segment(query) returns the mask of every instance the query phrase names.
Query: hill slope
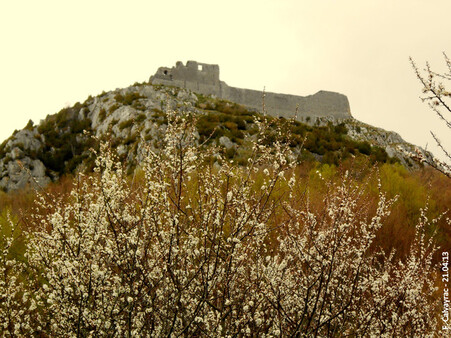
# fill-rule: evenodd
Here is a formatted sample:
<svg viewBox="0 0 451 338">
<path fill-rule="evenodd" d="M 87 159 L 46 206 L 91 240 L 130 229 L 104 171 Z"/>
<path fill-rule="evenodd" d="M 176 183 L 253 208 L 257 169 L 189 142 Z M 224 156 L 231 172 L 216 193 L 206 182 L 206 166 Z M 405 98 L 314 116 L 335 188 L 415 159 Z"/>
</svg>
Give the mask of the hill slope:
<svg viewBox="0 0 451 338">
<path fill-rule="evenodd" d="M 36 126 L 31 120 L 24 129 L 17 131 L 0 146 L 0 188 L 6 191 L 19 189 L 30 183 L 44 185 L 59 178 L 63 174 L 72 173 L 76 170 L 90 170 L 93 165 L 93 158 L 89 148 L 95 147 L 99 139 L 108 138 L 122 158 L 128 162 L 128 166 L 131 171 L 140 160 L 139 149 L 142 142 L 151 142 L 157 149 L 159 138 L 166 125 L 165 109 L 172 109 L 192 113 L 197 119 L 198 141 L 222 146 L 228 157 L 244 162 L 248 153 L 247 141 L 255 132 L 254 117 L 259 116 L 258 111 L 234 103 L 174 87 L 144 83 L 90 97 L 83 104 L 77 103 L 72 107 L 65 108 L 56 114 L 49 115 Z M 368 125 L 353 119 L 334 120 L 326 118 L 319 118 L 312 120 L 307 117 L 303 123 L 296 121 L 290 125 L 293 136 L 291 143 L 293 152 L 307 160 L 316 160 L 328 163 L 335 163 L 348 157 L 367 156 L 371 161 L 386 162 L 400 161 L 404 166 L 416 166 L 405 155 L 405 151 L 413 151 L 414 146 L 405 142 L 398 134 Z"/>
</svg>

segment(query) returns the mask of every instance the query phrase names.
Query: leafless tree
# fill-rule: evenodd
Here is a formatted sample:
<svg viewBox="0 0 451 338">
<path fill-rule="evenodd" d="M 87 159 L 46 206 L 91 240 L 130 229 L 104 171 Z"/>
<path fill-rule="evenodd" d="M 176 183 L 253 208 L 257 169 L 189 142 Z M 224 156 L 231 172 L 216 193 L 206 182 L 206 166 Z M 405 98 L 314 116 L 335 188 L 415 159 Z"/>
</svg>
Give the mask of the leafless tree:
<svg viewBox="0 0 451 338">
<path fill-rule="evenodd" d="M 451 97 L 451 92 L 448 90 L 446 85 L 448 81 L 451 81 L 451 61 L 445 53 L 443 53 L 444 58 L 447 68 L 447 72 L 441 73 L 434 72 L 431 68 L 428 62 L 426 62 L 426 67 L 422 70 L 419 69 L 411 57 L 410 56 L 410 61 L 417 77 L 423 85 L 421 100 L 427 103 L 430 108 L 443 120 L 446 126 L 451 129 L 451 104 L 449 101 Z M 435 133 L 431 131 L 432 136 L 437 144 L 444 154 L 446 158 L 442 161 L 437 159 L 432 160 L 426 159 L 419 151 L 415 156 L 415 158 L 428 164 L 451 178 L 451 156 L 450 151 L 443 143 Z"/>
</svg>

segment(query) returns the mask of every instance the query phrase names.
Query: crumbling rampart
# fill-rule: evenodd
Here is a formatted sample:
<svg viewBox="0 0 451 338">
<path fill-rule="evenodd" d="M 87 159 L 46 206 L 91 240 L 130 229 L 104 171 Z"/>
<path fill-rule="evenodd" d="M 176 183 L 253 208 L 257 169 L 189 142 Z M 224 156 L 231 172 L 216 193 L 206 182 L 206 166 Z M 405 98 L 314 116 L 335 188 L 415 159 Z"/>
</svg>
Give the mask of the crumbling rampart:
<svg viewBox="0 0 451 338">
<path fill-rule="evenodd" d="M 182 62 L 178 61 L 175 67 L 170 68 L 166 67 L 160 67 L 155 74 L 150 79 L 150 83 L 168 85 L 184 88 L 206 95 L 214 95 L 220 98 L 234 102 L 259 110 L 262 108 L 262 91 L 231 87 L 219 79 L 219 66 L 210 64 L 201 63 L 194 61 L 188 61 L 185 67 Z M 350 108 L 348 100 L 345 95 L 333 92 L 325 91 L 320 91 L 315 94 L 307 96 L 300 96 L 267 92 L 265 95 L 265 106 L 268 114 L 275 116 L 292 117 L 298 106 L 298 118 L 307 117 L 329 117 L 340 119 L 351 118 Z"/>
</svg>

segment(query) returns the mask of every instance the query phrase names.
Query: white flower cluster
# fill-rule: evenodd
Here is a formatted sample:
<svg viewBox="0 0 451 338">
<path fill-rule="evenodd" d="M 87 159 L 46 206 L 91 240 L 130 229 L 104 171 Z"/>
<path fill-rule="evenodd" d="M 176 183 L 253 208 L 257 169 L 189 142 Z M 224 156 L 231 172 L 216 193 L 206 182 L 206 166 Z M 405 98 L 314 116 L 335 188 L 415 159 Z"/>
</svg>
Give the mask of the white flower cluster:
<svg viewBox="0 0 451 338">
<path fill-rule="evenodd" d="M 371 244 L 392 204 L 381 193 L 376 213 L 371 218 L 358 206 L 362 193 L 345 177 L 340 185 L 331 184 L 322 211 L 316 211 L 293 198 L 282 200 L 284 188 L 292 198 L 298 192 L 289 147 L 280 141 L 268 147 L 257 143 L 246 167 L 233 166 L 219 155 L 215 157 L 221 165 L 218 169 L 210 163 L 214 151 L 196 146 L 191 131 L 192 125 L 186 117 L 169 112 L 164 148 L 159 153 L 147 148 L 142 165 L 144 179 L 141 185 L 131 185 L 107 144 L 102 146 L 97 158 L 97 175 L 79 177 L 70 196 L 51 202 L 43 194 L 39 203 L 40 212 L 34 216 L 36 230 L 28 232 L 27 264 L 8 258 L 13 237 L 3 239 L 0 255 L 0 328 L 11 335 L 86 336 L 297 336 L 330 336 L 343 334 L 361 336 L 427 336 L 436 325 L 437 301 L 433 296 L 434 286 L 431 279 L 433 246 L 421 237 L 422 228 L 428 221 L 423 214 L 418 230 L 418 237 L 406 262 L 398 262 L 383 253 L 374 253 Z M 261 132 L 267 128 L 263 120 L 259 124 Z"/>
</svg>

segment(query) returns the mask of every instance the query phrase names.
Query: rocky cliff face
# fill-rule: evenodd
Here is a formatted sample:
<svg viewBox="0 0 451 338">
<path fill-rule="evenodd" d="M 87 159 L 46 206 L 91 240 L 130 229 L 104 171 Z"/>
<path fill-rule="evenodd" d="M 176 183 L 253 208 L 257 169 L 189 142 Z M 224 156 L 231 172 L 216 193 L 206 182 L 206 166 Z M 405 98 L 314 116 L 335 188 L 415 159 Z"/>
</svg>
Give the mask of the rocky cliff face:
<svg viewBox="0 0 451 338">
<path fill-rule="evenodd" d="M 377 145 L 385 150 L 390 157 L 396 158 L 400 161 L 402 165 L 408 168 L 417 168 L 418 164 L 410 158 L 418 151 L 423 154 L 424 158 L 432 162 L 433 156 L 430 152 L 426 151 L 420 147 L 411 144 L 403 140 L 401 136 L 395 132 L 386 130 L 372 126 L 356 120 L 355 121 L 349 120 L 347 122 L 348 132 L 348 136 L 357 141 L 365 141 Z"/>
<path fill-rule="evenodd" d="M 0 188 L 7 191 L 23 188 L 28 184 L 42 186 L 58 179 L 61 175 L 79 170 L 89 170 L 92 166 L 92 154 L 89 149 L 95 145 L 98 139 L 109 139 L 119 155 L 126 160 L 132 170 L 139 161 L 139 150 L 144 141 L 156 147 L 167 123 L 164 111 L 169 108 L 198 115 L 198 137 L 201 142 L 208 140 L 223 147 L 229 156 L 244 159 L 246 155 L 246 138 L 253 133 L 253 116 L 257 114 L 255 109 L 245 108 L 234 103 L 195 93 L 187 89 L 149 84 L 138 84 L 129 87 L 108 92 L 95 97 L 90 97 L 82 104 L 78 103 L 53 115 L 49 115 L 36 126 L 31 122 L 22 130 L 16 132 L 0 146 Z M 387 154 L 408 166 L 410 161 L 405 158 L 404 150 L 412 152 L 415 146 L 405 143 L 399 135 L 366 125 L 353 119 L 333 120 L 335 128 L 327 118 L 313 119 L 304 118 L 305 124 L 297 122 L 294 130 L 301 136 L 316 138 L 307 148 L 317 159 L 326 160 L 329 153 L 338 158 L 350 151 L 351 155 L 360 153 L 370 155 L 372 150 L 384 161 L 388 159 Z M 321 137 L 329 139 L 325 144 Z"/>
</svg>

